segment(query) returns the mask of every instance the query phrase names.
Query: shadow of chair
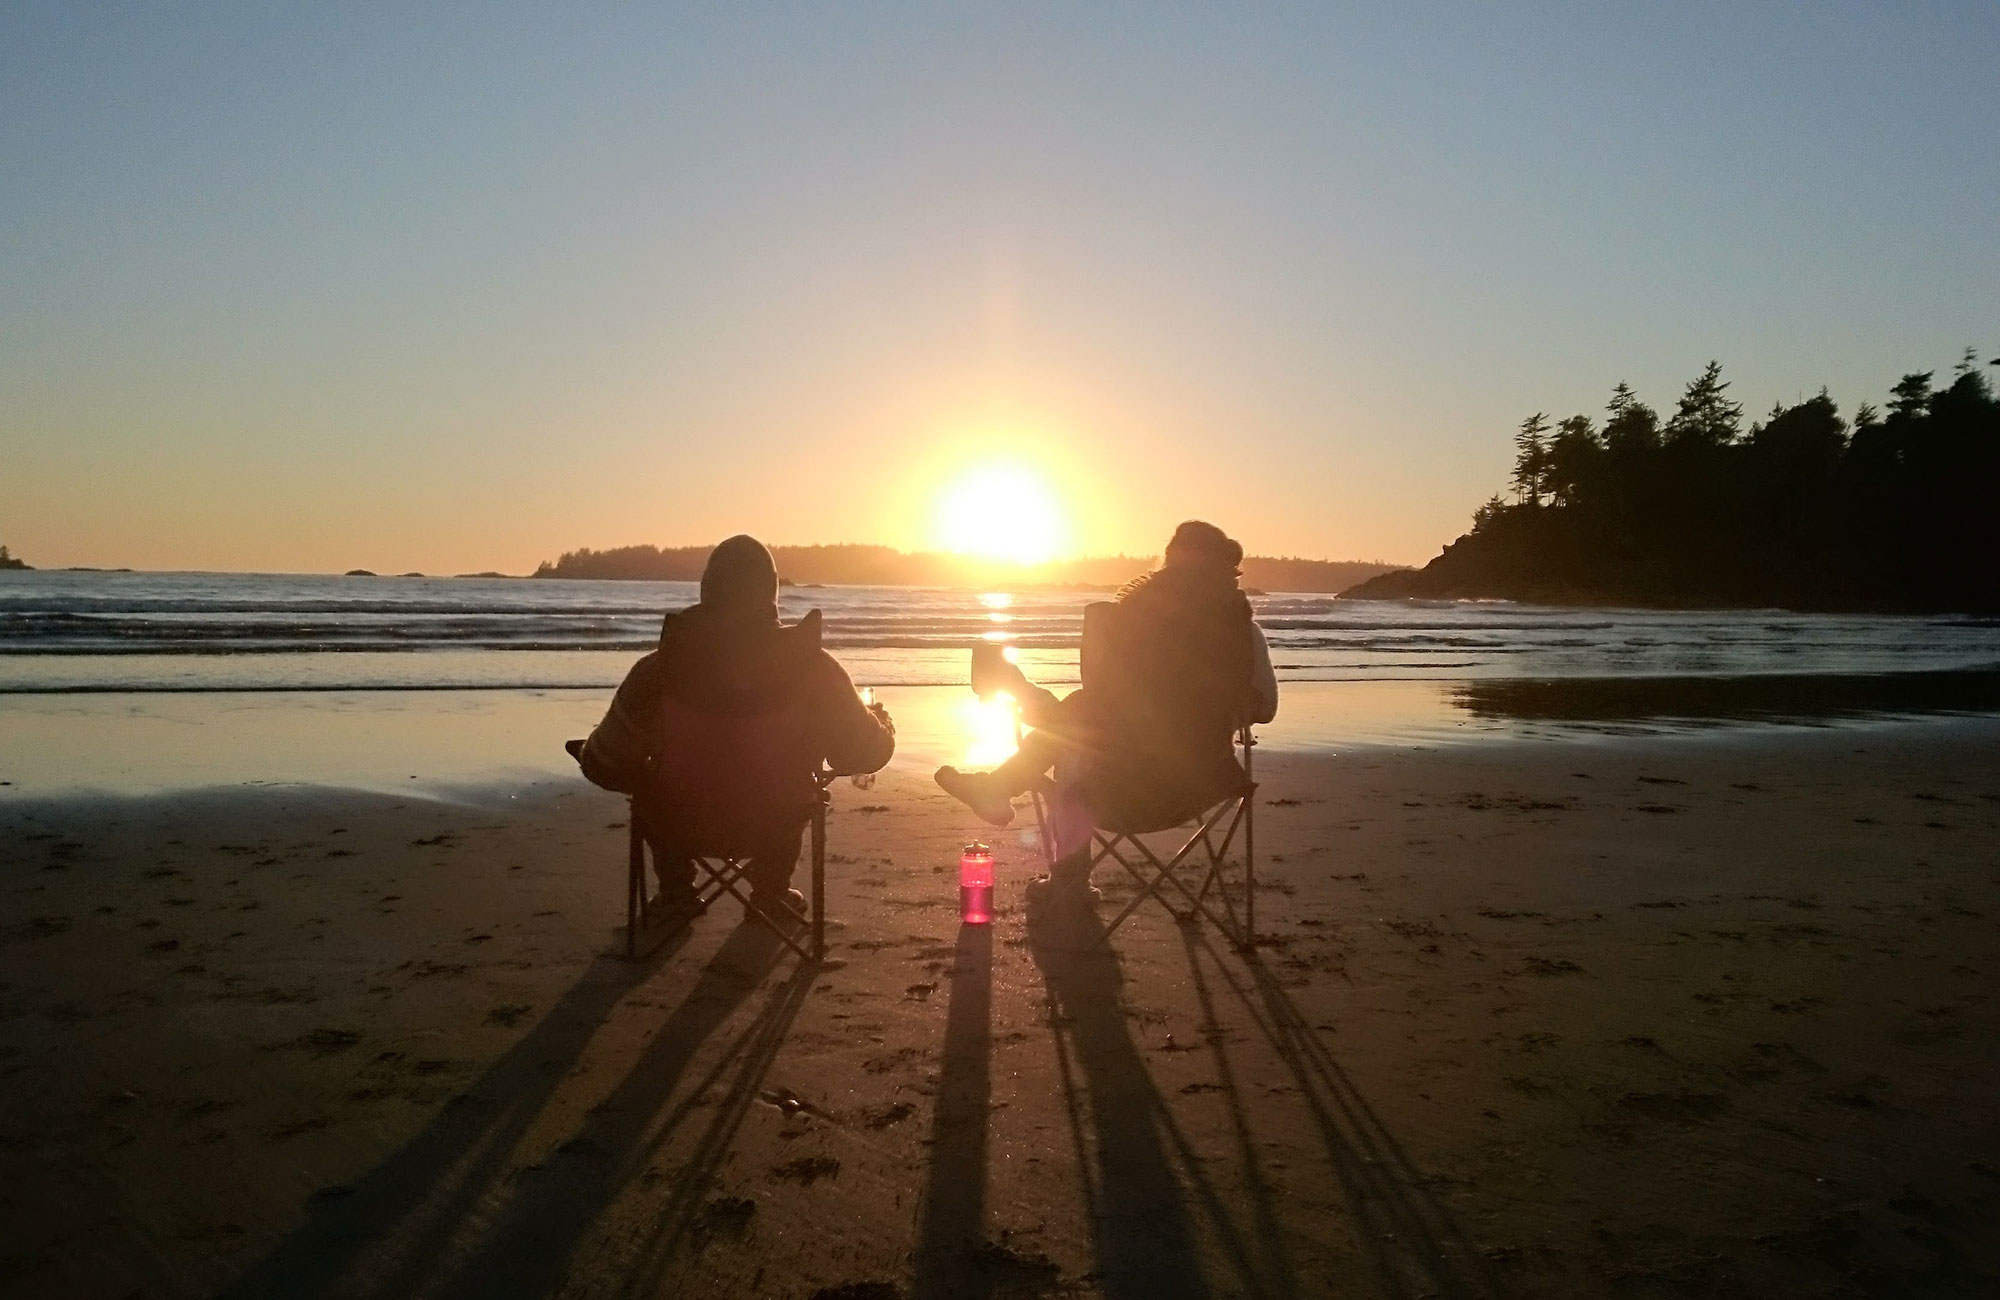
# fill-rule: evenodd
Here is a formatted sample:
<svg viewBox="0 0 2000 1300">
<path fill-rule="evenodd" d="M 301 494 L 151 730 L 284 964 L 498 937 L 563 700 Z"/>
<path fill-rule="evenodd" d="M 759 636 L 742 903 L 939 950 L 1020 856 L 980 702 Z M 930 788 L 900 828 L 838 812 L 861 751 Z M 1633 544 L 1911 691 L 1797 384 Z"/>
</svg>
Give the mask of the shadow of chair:
<svg viewBox="0 0 2000 1300">
<path fill-rule="evenodd" d="M 220 1294 L 226 1300 L 353 1294 L 357 1265 L 387 1266 L 381 1296 L 409 1290 L 418 1270 L 444 1246 L 475 1203 L 502 1175 L 511 1152 L 575 1063 L 614 1005 L 654 968 L 607 956 L 595 960 L 541 1021 L 489 1067 L 479 1080 L 445 1107 L 424 1130 L 353 1186 L 322 1192 L 310 1203 L 305 1221 Z"/>
<path fill-rule="evenodd" d="M 607 955 L 593 964 L 547 1016 L 423 1131 L 349 1190 L 316 1199 L 305 1222 L 219 1294 L 225 1300 L 373 1297 L 390 1300 L 418 1293 L 504 1298 L 540 1296 L 553 1289 L 579 1236 L 691 1107 L 679 1107 L 642 1146 L 641 1139 L 700 1047 L 765 980 L 784 949 L 770 930 L 744 924 L 730 935 L 609 1099 L 536 1171 L 515 1170 L 519 1144 L 572 1070 L 615 1004 L 654 968 Z M 695 1096 L 732 1064 L 759 1059 L 764 1070 L 810 985 L 811 971 L 802 966 L 772 991 L 758 1017 L 721 1056 Z M 469 1247 L 463 1241 L 469 1229 L 489 1224 Z"/>
<path fill-rule="evenodd" d="M 1192 981 L 1202 1010 L 1204 1031 L 1222 1078 L 1232 1078 L 1213 990 L 1204 967 L 1212 968 L 1283 1063 L 1308 1108 L 1322 1148 L 1354 1220 L 1353 1235 L 1375 1269 L 1374 1292 L 1401 1300 L 1423 1297 L 1502 1297 L 1507 1291 L 1444 1205 L 1428 1192 L 1424 1174 L 1329 1051 L 1314 1028 L 1261 959 L 1228 961 L 1196 931 L 1182 930 Z M 1251 1203 L 1260 1224 L 1275 1224 L 1270 1192 L 1248 1150 L 1248 1118 L 1231 1088 L 1236 1134 L 1251 1173 Z"/>
<path fill-rule="evenodd" d="M 1213 1294 L 1201 1266 L 1184 1178 L 1201 1179 L 1184 1159 L 1178 1169 L 1169 1148 L 1185 1153 L 1190 1149 L 1176 1129 L 1129 1028 L 1121 998 L 1122 976 L 1117 956 L 1106 947 L 1066 933 L 1054 941 L 1031 927 L 1029 947 L 1047 988 L 1048 1015 L 1078 1168 L 1081 1196 L 1090 1218 L 1097 1277 L 1106 1296 L 1153 1300 L 1191 1300 Z"/>
<path fill-rule="evenodd" d="M 775 931 L 747 920 L 735 929 L 611 1094 L 592 1108 L 581 1126 L 537 1168 L 524 1172 L 504 1204 L 488 1216 L 491 1225 L 435 1294 L 459 1300 L 501 1300 L 544 1296 L 556 1290 L 577 1248 L 623 1189 L 635 1179 L 725 1076 L 730 1076 L 692 1158 L 677 1173 L 664 1205 L 644 1212 L 647 1231 L 601 1245 L 600 1252 L 615 1259 L 614 1272 L 633 1285 L 649 1269 L 661 1266 L 684 1233 L 805 996 L 816 972 L 800 965 L 769 991 L 757 1015 L 723 1050 L 705 1075 L 686 1088 L 682 1103 L 661 1114 L 701 1047 L 764 982 L 787 949 Z"/>
</svg>

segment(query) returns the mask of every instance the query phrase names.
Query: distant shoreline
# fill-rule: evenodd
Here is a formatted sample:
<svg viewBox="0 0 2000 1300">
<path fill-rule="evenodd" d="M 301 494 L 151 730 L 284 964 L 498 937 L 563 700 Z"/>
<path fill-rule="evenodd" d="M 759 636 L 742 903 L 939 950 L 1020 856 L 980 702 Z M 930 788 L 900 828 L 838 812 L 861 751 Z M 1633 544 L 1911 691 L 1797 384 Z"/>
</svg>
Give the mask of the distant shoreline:
<svg viewBox="0 0 2000 1300">
<path fill-rule="evenodd" d="M 773 546 L 778 572 L 797 586 L 828 585 L 928 587 L 998 590 L 1113 590 L 1155 566 L 1154 556 L 1094 556 L 1029 565 L 939 552 L 909 552 L 873 545 Z M 583 548 L 538 566 L 534 578 L 615 579 L 669 581 L 698 581 L 710 548 L 637 545 L 599 551 Z M 1242 562 L 1242 582 L 1246 588 L 1332 595 L 1397 567 L 1385 562 L 1341 561 L 1251 555 Z"/>
</svg>

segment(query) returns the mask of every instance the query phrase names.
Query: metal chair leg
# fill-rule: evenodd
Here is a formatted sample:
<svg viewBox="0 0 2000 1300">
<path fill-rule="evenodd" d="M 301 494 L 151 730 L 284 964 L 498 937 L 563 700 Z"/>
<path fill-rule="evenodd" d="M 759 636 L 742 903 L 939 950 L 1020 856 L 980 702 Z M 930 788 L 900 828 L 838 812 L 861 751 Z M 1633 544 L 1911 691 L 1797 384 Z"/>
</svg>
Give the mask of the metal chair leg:
<svg viewBox="0 0 2000 1300">
<path fill-rule="evenodd" d="M 645 886 L 646 846 L 636 814 L 628 816 L 629 835 L 628 856 L 628 905 L 626 935 L 626 955 L 629 962 L 638 960 L 638 935 L 645 922 L 646 901 Z"/>
<path fill-rule="evenodd" d="M 1243 758 L 1243 770 L 1248 789 L 1245 795 L 1245 811 L 1243 820 L 1246 893 L 1245 897 L 1244 952 L 1254 952 L 1256 941 L 1255 911 L 1256 903 L 1256 890 L 1254 840 L 1254 812 L 1257 787 L 1254 777 L 1253 752 L 1256 742 L 1251 729 L 1246 726 L 1241 731 L 1240 736 Z"/>
<path fill-rule="evenodd" d="M 811 865 L 812 960 L 823 960 L 825 953 L 825 879 L 826 809 L 828 797 L 823 786 L 811 822 Z"/>
</svg>

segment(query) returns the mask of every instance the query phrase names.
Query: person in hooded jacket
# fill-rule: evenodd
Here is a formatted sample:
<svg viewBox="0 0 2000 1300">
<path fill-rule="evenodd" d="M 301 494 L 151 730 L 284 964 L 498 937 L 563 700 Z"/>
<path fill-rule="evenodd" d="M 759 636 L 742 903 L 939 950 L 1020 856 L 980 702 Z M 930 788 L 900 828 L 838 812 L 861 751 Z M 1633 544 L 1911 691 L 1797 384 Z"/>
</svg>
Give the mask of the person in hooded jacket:
<svg viewBox="0 0 2000 1300">
<path fill-rule="evenodd" d="M 1098 892 L 1089 885 L 1092 828 L 1109 803 L 1137 822 L 1163 815 L 1167 825 L 1220 797 L 1242 778 L 1231 745 L 1239 726 L 1271 722 L 1277 711 L 1277 684 L 1266 641 L 1238 584 L 1243 547 L 1210 523 L 1189 520 L 1179 526 L 1165 550 L 1161 567 L 1129 582 L 1116 596 L 1128 653 L 1101 678 L 1061 698 L 1033 684 L 1010 662 L 988 664 L 981 690 L 1002 689 L 1013 695 L 1031 727 L 1016 753 L 991 772 L 961 772 L 950 766 L 938 768 L 936 782 L 993 826 L 1006 826 L 1013 816 L 1012 798 L 1038 787 L 1048 792 L 1056 860 L 1049 875 L 1028 884 L 1030 904 L 1095 902 Z M 1136 731 L 1126 723 L 1136 711 L 1147 724 Z"/>
<path fill-rule="evenodd" d="M 894 754 L 895 728 L 885 708 L 863 704 L 844 668 L 819 645 L 819 612 L 790 627 L 779 620 L 777 568 L 768 549 L 754 538 L 738 534 L 712 551 L 701 579 L 699 604 L 665 616 L 659 647 L 638 660 L 620 685 L 607 712 L 576 754 L 585 778 L 604 788 L 633 796 L 653 847 L 665 924 L 685 923 L 697 911 L 691 845 L 703 842 L 699 813 L 724 804 L 737 822 L 752 822 L 754 841 L 745 872 L 752 907 L 775 916 L 779 907 L 803 915 L 806 900 L 789 883 L 818 792 L 814 777 L 822 764 L 839 773 L 874 772 Z M 747 763 L 729 764 L 729 747 L 758 734 L 772 738 Z M 699 807 L 674 798 L 677 788 L 700 788 Z"/>
</svg>

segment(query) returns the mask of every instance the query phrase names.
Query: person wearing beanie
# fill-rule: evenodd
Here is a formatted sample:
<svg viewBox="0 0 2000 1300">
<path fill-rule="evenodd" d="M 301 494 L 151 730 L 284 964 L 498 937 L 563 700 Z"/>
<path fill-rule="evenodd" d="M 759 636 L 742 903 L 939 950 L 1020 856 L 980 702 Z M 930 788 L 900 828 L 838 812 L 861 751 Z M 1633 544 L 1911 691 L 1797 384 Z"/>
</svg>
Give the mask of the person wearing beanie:
<svg viewBox="0 0 2000 1300">
<path fill-rule="evenodd" d="M 769 550 L 754 537 L 738 534 L 718 544 L 707 559 L 700 582 L 700 606 L 708 609 L 768 615 L 771 622 L 776 623 L 779 582 L 775 562 Z"/>
<path fill-rule="evenodd" d="M 841 773 L 874 772 L 893 755 L 895 731 L 886 709 L 863 705 L 843 667 L 820 644 L 820 615 L 816 609 L 789 627 L 778 616 L 778 571 L 769 549 L 752 537 L 740 534 L 717 544 L 705 563 L 697 605 L 665 614 L 658 648 L 642 657 L 626 675 L 602 720 L 576 753 L 585 778 L 604 788 L 636 797 L 635 808 L 678 772 L 712 763 L 688 730 L 716 728 L 716 734 L 776 727 L 786 759 L 762 774 L 763 789 L 741 792 L 743 805 L 768 809 L 745 874 L 751 886 L 751 906 L 770 915 L 804 912 L 805 899 L 789 885 L 816 791 L 812 778 L 822 763 Z M 652 840 L 666 925 L 686 924 L 697 912 L 693 863 L 665 832 Z M 658 814 L 647 821 L 664 825 L 671 819 Z"/>
<path fill-rule="evenodd" d="M 1221 781 L 1234 766 L 1231 737 L 1238 726 L 1271 722 L 1277 711 L 1277 684 L 1266 641 L 1238 584 L 1243 548 L 1212 523 L 1188 520 L 1177 528 L 1165 549 L 1161 566 L 1128 582 L 1116 596 L 1143 641 L 1209 647 L 1208 662 L 1222 667 L 1227 680 L 1175 683 L 1193 709 L 1169 710 L 1170 747 L 1192 753 L 1201 772 L 1183 785 L 1199 799 L 1212 779 Z M 1090 681 L 1064 698 L 1029 682 L 1019 668 L 1003 661 L 985 666 L 992 676 L 979 686 L 1012 694 L 1034 730 L 1024 736 L 1018 752 L 991 772 L 961 772 L 949 765 L 936 771 L 935 782 L 995 827 L 1010 823 L 1013 798 L 1055 779 L 1056 861 L 1050 876 L 1029 883 L 1029 904 L 1091 902 L 1097 894 L 1089 885 L 1089 760 L 1113 744 L 1097 701 L 1107 684 Z M 1210 719 L 1197 716 L 1202 699 L 1220 700 L 1220 712 Z"/>
</svg>

